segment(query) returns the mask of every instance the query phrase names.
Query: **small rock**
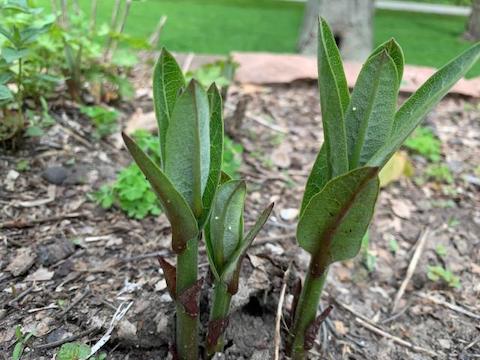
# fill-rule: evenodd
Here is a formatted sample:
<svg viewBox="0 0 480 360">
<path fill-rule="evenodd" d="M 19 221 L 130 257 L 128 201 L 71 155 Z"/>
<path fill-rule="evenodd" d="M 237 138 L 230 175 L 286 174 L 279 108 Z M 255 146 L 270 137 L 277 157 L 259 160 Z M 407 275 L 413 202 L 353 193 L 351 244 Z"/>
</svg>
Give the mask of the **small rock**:
<svg viewBox="0 0 480 360">
<path fill-rule="evenodd" d="M 44 281 L 48 281 L 52 279 L 54 274 L 54 272 L 47 269 L 43 267 L 38 268 L 34 273 L 27 276 L 25 280 L 34 282 L 33 281 L 37 282 Z"/>
<path fill-rule="evenodd" d="M 401 218 L 405 219 L 409 219 L 413 208 L 413 204 L 408 200 L 404 199 L 392 199 L 392 210 L 394 214 Z"/>
<path fill-rule="evenodd" d="M 57 263 L 57 262 L 66 258 L 72 254 L 75 250 L 74 244 L 70 241 L 65 239 L 60 239 L 49 245 L 43 246 L 38 247 L 38 254 L 39 260 L 42 265 L 47 266 Z"/>
<path fill-rule="evenodd" d="M 446 339 L 439 339 L 438 342 L 441 347 L 445 349 L 450 349 L 451 345 L 450 341 Z"/>
<path fill-rule="evenodd" d="M 136 341 L 137 339 L 137 327 L 126 319 L 122 320 L 121 320 L 117 326 L 116 331 L 118 339 L 124 340 L 128 343 L 132 343 Z"/>
<path fill-rule="evenodd" d="M 0 309 L 0 321 L 4 319 L 7 313 L 8 312 L 4 309 Z"/>
<path fill-rule="evenodd" d="M 160 292 L 166 289 L 167 285 L 166 280 L 164 279 L 160 280 L 155 286 L 155 290 L 156 292 Z"/>
<path fill-rule="evenodd" d="M 268 242 L 265 246 L 266 249 L 270 251 L 273 255 L 281 255 L 284 253 L 284 249 L 281 246 L 269 243 Z"/>
<path fill-rule="evenodd" d="M 280 168 L 289 168 L 291 163 L 290 154 L 292 153 L 292 149 L 290 144 L 286 142 L 284 142 L 272 152 L 271 159 L 274 165 Z"/>
<path fill-rule="evenodd" d="M 55 185 L 62 185 L 67 178 L 69 174 L 68 170 L 62 166 L 53 166 L 45 169 L 42 173 L 42 177 L 48 182 Z"/>
<path fill-rule="evenodd" d="M 280 212 L 280 216 L 283 220 L 288 221 L 290 221 L 296 218 L 299 212 L 299 210 L 294 208 L 288 208 L 286 209 L 282 209 Z"/>
<path fill-rule="evenodd" d="M 18 276 L 23 274 L 27 272 L 34 263 L 35 261 L 35 255 L 30 248 L 21 248 L 18 249 L 14 258 L 10 263 L 6 269 L 8 271 L 14 276 Z"/>
<path fill-rule="evenodd" d="M 5 179 L 5 188 L 9 191 L 14 191 L 15 189 L 15 183 L 16 179 L 21 175 L 16 171 L 14 170 L 10 170 L 7 174 L 6 178 Z"/>
<path fill-rule="evenodd" d="M 480 178 L 477 177 L 472 175 L 467 174 L 465 175 L 464 176 L 464 180 L 469 183 L 476 186 L 480 187 Z"/>
</svg>

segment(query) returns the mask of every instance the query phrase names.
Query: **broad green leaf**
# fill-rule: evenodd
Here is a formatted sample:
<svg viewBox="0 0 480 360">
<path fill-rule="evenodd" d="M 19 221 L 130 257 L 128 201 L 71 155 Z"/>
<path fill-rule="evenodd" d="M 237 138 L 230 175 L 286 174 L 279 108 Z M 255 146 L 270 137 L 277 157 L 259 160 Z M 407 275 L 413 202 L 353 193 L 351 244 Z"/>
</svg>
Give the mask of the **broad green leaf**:
<svg viewBox="0 0 480 360">
<path fill-rule="evenodd" d="M 230 283 L 230 281 L 235 274 L 238 276 L 239 268 L 241 261 L 245 255 L 248 249 L 268 219 L 270 215 L 274 205 L 272 202 L 260 215 L 254 225 L 243 239 L 240 245 L 230 257 L 227 264 L 225 265 L 223 273 L 221 275 L 225 283 Z"/>
<path fill-rule="evenodd" d="M 7 86 L 3 85 L 0 85 L 0 101 L 12 100 L 13 99 L 13 95 Z"/>
<path fill-rule="evenodd" d="M 349 102 L 349 95 L 339 51 L 337 47 L 332 33 L 325 20 L 321 18 L 319 24 L 318 63 L 318 79 L 324 136 L 329 169 L 329 176 L 334 177 L 342 174 L 348 171 L 348 163 L 346 133 L 344 119 L 344 114 Z"/>
<path fill-rule="evenodd" d="M 56 356 L 56 360 L 83 360 L 88 358 L 90 354 L 91 350 L 88 345 L 81 343 L 76 342 L 72 343 L 67 343 L 62 345 L 59 351 Z"/>
<path fill-rule="evenodd" d="M 395 116 L 392 132 L 388 140 L 374 155 L 367 164 L 371 166 L 383 166 L 394 153 L 399 149 L 402 144 L 428 113 L 448 92 L 453 85 L 468 72 L 468 71 L 480 58 L 480 42 L 473 46 L 444 66 L 427 80 L 402 106 L 397 112 Z"/>
<path fill-rule="evenodd" d="M 197 223 L 192 211 L 183 197 L 175 188 L 169 179 L 163 172 L 138 146 L 128 135 L 122 134 L 125 143 L 131 155 L 150 183 L 153 189 L 156 193 L 163 208 L 170 222 L 172 229 L 172 246 L 175 252 L 179 252 L 183 250 L 187 242 L 198 235 L 198 228 Z"/>
<path fill-rule="evenodd" d="M 6 29 L 4 27 L 0 26 L 0 34 L 2 34 L 4 36 L 13 44 L 15 40 L 12 33 Z"/>
<path fill-rule="evenodd" d="M 178 98 L 172 113 L 167 131 L 165 145 L 164 171 L 175 187 L 183 196 L 192 209 L 197 219 L 201 216 L 203 207 L 202 198 L 208 180 L 210 165 L 210 116 L 208 98 L 206 92 L 199 83 L 193 80 Z"/>
<path fill-rule="evenodd" d="M 153 91 L 155 112 L 158 124 L 160 144 L 160 156 L 163 167 L 165 156 L 165 148 L 167 129 L 175 103 L 181 89 L 185 86 L 185 82 L 182 71 L 174 58 L 167 50 L 163 48 L 154 68 L 153 79 Z"/>
<path fill-rule="evenodd" d="M 30 49 L 23 49 L 19 50 L 9 47 L 4 47 L 1 54 L 7 63 L 11 63 L 17 60 L 26 56 L 30 53 Z"/>
<path fill-rule="evenodd" d="M 244 181 L 234 180 L 225 183 L 219 186 L 216 195 L 212 204 L 212 210 L 209 223 L 208 234 L 213 254 L 214 265 L 218 273 L 220 273 L 224 265 L 239 246 L 243 236 L 243 215 L 246 192 L 246 185 Z"/>
<path fill-rule="evenodd" d="M 404 56 L 403 51 L 399 44 L 392 38 L 378 46 L 372 53 L 369 58 L 373 57 L 384 50 L 386 50 L 389 55 L 393 60 L 395 64 L 397 72 L 398 78 L 398 86 L 400 86 L 402 80 L 404 67 Z"/>
<path fill-rule="evenodd" d="M 318 268 L 324 269 L 331 263 L 353 257 L 357 254 L 361 246 L 362 238 L 369 225 L 373 212 L 379 188 L 378 174 L 378 168 L 365 167 L 357 169 L 335 178 L 328 182 L 321 192 L 312 197 L 299 221 L 297 229 L 297 239 L 301 247 L 312 254 Z"/>
<path fill-rule="evenodd" d="M 321 191 L 324 186 L 329 180 L 328 163 L 327 158 L 326 147 L 324 143 L 317 155 L 316 159 L 307 181 L 301 206 L 300 212 L 300 216 L 302 215 L 305 208 L 308 204 L 311 198 L 316 194 Z"/>
<path fill-rule="evenodd" d="M 388 138 L 392 128 L 397 98 L 397 87 L 393 85 L 397 80 L 397 71 L 395 63 L 385 50 L 369 58 L 362 68 L 353 91 L 349 107 L 345 115 L 345 122 L 347 137 L 349 165 L 350 170 L 363 166 L 384 143 Z"/>
<path fill-rule="evenodd" d="M 223 125 L 222 108 L 223 110 L 221 95 L 216 85 L 212 84 L 207 93 L 209 101 L 210 115 L 210 165 L 209 174 L 206 187 L 203 196 L 203 210 L 201 225 L 208 218 L 210 207 L 220 180 L 223 155 Z"/>
</svg>

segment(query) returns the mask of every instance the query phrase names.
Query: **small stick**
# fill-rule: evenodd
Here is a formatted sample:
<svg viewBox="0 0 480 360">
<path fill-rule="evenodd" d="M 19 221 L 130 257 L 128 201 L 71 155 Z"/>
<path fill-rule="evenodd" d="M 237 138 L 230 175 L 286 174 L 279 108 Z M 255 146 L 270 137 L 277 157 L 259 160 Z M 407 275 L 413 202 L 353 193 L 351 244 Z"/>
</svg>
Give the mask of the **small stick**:
<svg viewBox="0 0 480 360">
<path fill-rule="evenodd" d="M 279 360 L 281 336 L 281 327 L 282 311 L 284 302 L 287 283 L 291 268 L 291 262 L 284 274 L 282 286 L 280 294 L 277 308 L 275 325 L 274 346 L 274 360 Z"/>
<path fill-rule="evenodd" d="M 68 26 L 68 17 L 67 15 L 68 11 L 67 0 L 60 0 L 61 6 L 61 25 L 65 28 L 69 27 Z"/>
<path fill-rule="evenodd" d="M 114 8 L 113 8 L 111 21 L 110 24 L 110 31 L 113 32 L 117 27 L 118 20 L 118 16 L 120 12 L 121 2 L 121 0 L 115 0 Z M 104 61 L 107 61 L 109 56 L 110 50 L 113 40 L 111 34 L 108 38 L 103 55 Z"/>
<path fill-rule="evenodd" d="M 66 308 L 58 315 L 61 317 L 62 317 L 67 314 L 70 310 L 82 301 L 90 292 L 90 288 L 87 286 L 86 290 L 75 300 Z"/>
<path fill-rule="evenodd" d="M 155 48 L 158 42 L 162 31 L 164 26 L 165 26 L 167 20 L 167 16 L 163 15 L 160 19 L 155 30 L 154 31 L 151 35 L 149 39 L 149 45 Z"/>
<path fill-rule="evenodd" d="M 415 345 L 407 341 L 395 336 L 390 334 L 375 326 L 359 318 L 354 319 L 358 324 L 362 326 L 368 330 L 378 335 L 386 338 L 392 340 L 392 341 L 413 351 L 418 352 L 429 354 L 430 356 L 439 357 L 440 355 L 428 349 L 423 348 Z"/>
<path fill-rule="evenodd" d="M 430 234 L 430 229 L 426 228 L 419 238 L 417 242 L 416 248 L 409 265 L 407 271 L 406 275 L 395 297 L 392 308 L 393 313 L 398 310 L 399 303 L 415 271 L 424 248 L 427 240 Z"/>
<path fill-rule="evenodd" d="M 79 0 L 73 0 L 73 2 L 74 10 L 77 16 L 81 15 L 80 14 L 80 7 L 78 1 Z"/>
<path fill-rule="evenodd" d="M 128 17 L 130 9 L 132 2 L 132 0 L 126 0 L 124 12 L 123 13 L 122 18 L 118 27 L 117 32 L 118 34 L 122 34 L 124 30 Z M 118 40 L 114 39 L 109 50 L 109 56 L 107 59 L 109 61 L 114 54 L 116 50 L 118 44 Z"/>
<path fill-rule="evenodd" d="M 11 307 L 12 306 L 17 302 L 21 300 L 24 297 L 30 293 L 34 290 L 34 286 L 31 286 L 22 292 L 13 299 L 6 304 Z"/>
<path fill-rule="evenodd" d="M 245 114 L 246 118 L 247 118 L 261 125 L 274 131 L 279 132 L 284 134 L 288 134 L 289 133 L 288 129 L 285 128 L 278 125 L 272 124 L 269 123 L 260 117 L 251 113 L 251 112 L 247 111 Z M 225 103 L 225 107 L 230 110 L 233 111 L 235 110 L 234 106 Z"/>
<path fill-rule="evenodd" d="M 480 315 L 478 315 L 461 307 L 461 306 L 456 305 L 443 300 L 424 293 L 418 293 L 420 294 L 415 294 L 419 297 L 430 301 L 436 304 L 444 306 L 449 309 L 453 311 L 457 312 L 477 320 L 480 320 Z"/>
<path fill-rule="evenodd" d="M 41 345 L 35 347 L 35 349 L 48 349 L 57 347 L 69 342 L 73 342 L 74 341 L 82 338 L 90 334 L 99 330 L 99 329 L 94 327 L 79 333 L 79 334 L 56 341 L 49 343 Z"/>
<path fill-rule="evenodd" d="M 182 67 L 182 71 L 184 74 L 188 72 L 189 70 L 194 57 L 194 54 L 190 52 L 187 56 L 184 62 Z"/>
<path fill-rule="evenodd" d="M 90 33 L 93 35 L 94 32 L 96 27 L 97 15 L 98 0 L 92 0 L 91 12 L 90 25 Z"/>
<path fill-rule="evenodd" d="M 376 324 L 368 318 L 364 316 L 356 311 L 351 307 L 347 305 L 342 303 L 335 298 L 332 298 L 333 301 L 338 305 L 349 312 L 356 317 L 361 319 L 366 322 L 372 325 L 372 326 L 376 326 Z"/>
<path fill-rule="evenodd" d="M 144 254 L 139 255 L 130 257 L 128 257 L 121 259 L 121 262 L 129 262 L 141 260 L 149 258 L 155 258 L 159 256 L 165 256 L 169 254 L 169 251 L 167 250 L 160 250 L 160 251 Z"/>
<path fill-rule="evenodd" d="M 48 217 L 40 219 L 27 220 L 23 219 L 18 219 L 4 222 L 0 224 L 0 229 L 5 228 L 26 228 L 35 226 L 36 224 L 40 224 L 48 222 L 56 221 L 81 217 L 86 217 L 87 215 L 83 213 L 69 213 L 71 214 L 66 214 Z"/>
</svg>

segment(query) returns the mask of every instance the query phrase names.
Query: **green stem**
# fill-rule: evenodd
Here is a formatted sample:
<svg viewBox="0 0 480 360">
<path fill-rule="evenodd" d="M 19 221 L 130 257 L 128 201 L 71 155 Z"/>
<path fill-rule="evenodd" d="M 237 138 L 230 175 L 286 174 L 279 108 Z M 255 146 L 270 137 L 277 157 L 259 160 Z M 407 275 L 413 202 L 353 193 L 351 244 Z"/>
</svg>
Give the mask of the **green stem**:
<svg viewBox="0 0 480 360">
<path fill-rule="evenodd" d="M 232 295 L 228 291 L 228 286 L 223 282 L 215 279 L 214 286 L 213 303 L 211 309 L 210 317 L 210 321 L 215 320 L 219 320 L 224 319 L 228 316 L 230 305 Z M 223 351 L 224 343 L 224 336 L 222 333 L 218 338 L 216 343 L 211 346 L 207 346 L 208 357 L 211 358 L 215 353 Z"/>
<path fill-rule="evenodd" d="M 296 309 L 293 330 L 291 336 L 291 358 L 294 360 L 302 360 L 306 359 L 305 340 L 305 333 L 311 323 L 315 320 L 319 304 L 320 298 L 328 271 L 328 268 L 320 275 L 312 275 L 313 262 L 311 261 L 300 296 Z"/>
<path fill-rule="evenodd" d="M 176 348 L 179 360 L 198 360 L 198 331 L 199 323 L 198 316 L 193 317 L 186 312 L 184 307 L 177 299 L 176 310 Z M 182 253 L 177 255 L 177 264 L 176 287 L 177 295 L 194 285 L 197 280 L 198 256 L 198 237 L 189 241 L 186 248 Z"/>
</svg>

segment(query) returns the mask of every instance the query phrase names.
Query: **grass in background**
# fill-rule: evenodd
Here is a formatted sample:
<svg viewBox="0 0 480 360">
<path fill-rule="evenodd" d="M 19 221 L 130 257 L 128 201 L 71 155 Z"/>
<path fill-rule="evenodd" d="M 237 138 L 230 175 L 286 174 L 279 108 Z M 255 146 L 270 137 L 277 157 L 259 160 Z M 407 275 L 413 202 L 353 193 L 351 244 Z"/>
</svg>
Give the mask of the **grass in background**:
<svg viewBox="0 0 480 360">
<path fill-rule="evenodd" d="M 130 16 L 125 30 L 135 36 L 147 37 L 155 27 L 160 17 L 164 14 L 169 17 L 160 43 L 173 51 L 224 54 L 233 51 L 295 52 L 298 33 L 302 21 L 304 4 L 274 0 L 146 0 L 133 3 Z M 466 18 L 462 17 L 433 15 L 414 13 L 378 10 L 375 17 L 375 43 L 379 44 L 391 37 L 395 37 L 404 49 L 407 63 L 439 68 L 454 56 L 471 45 L 462 39 Z M 109 22 L 114 0 L 101 0 L 98 7 L 99 24 Z M 466 75 L 470 77 L 480 75 L 480 64 L 478 64 Z M 90 0 L 79 0 L 83 9 L 89 11 Z M 50 0 L 37 0 L 40 5 L 50 7 Z M 458 0 L 438 0 L 452 3 Z"/>
</svg>

